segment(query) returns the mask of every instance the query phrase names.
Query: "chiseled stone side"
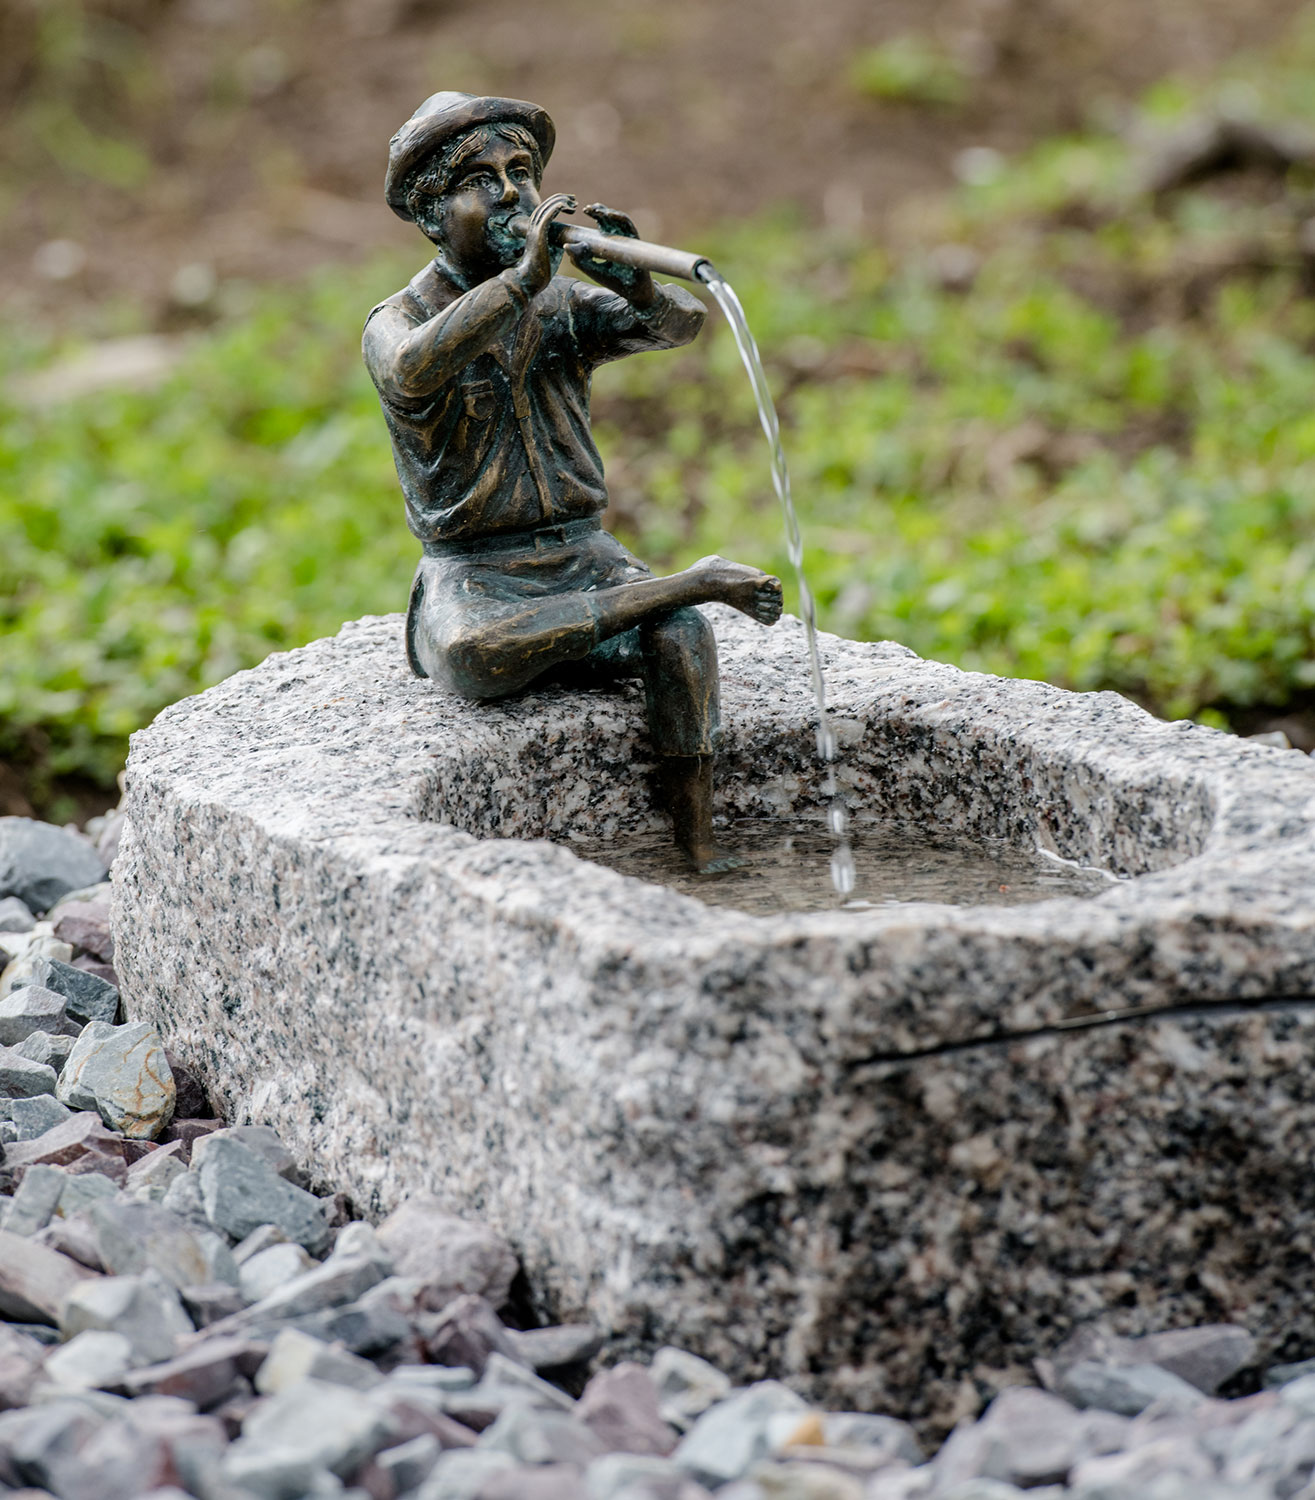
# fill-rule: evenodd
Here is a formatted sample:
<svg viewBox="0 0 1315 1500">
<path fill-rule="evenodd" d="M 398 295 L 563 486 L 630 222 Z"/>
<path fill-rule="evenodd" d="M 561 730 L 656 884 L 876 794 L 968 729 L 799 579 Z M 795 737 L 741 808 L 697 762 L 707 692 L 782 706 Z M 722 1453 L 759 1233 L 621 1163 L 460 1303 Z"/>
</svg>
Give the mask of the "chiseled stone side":
<svg viewBox="0 0 1315 1500">
<path fill-rule="evenodd" d="M 1315 1344 L 1315 1267 L 1307 1248 L 1315 1221 L 1315 1189 L 1305 1165 L 1315 1144 L 1315 1004 L 1186 1012 L 1077 1032 L 975 1046 L 941 1056 L 856 1070 L 843 1089 L 828 1080 L 802 1101 L 820 1116 L 803 1155 L 789 1146 L 777 1191 L 737 1206 L 720 1220 L 712 1268 L 730 1283 L 721 1305 L 754 1310 L 700 1333 L 696 1309 L 686 1302 L 676 1334 L 712 1347 L 735 1368 L 803 1370 L 835 1402 L 951 1419 L 1003 1386 L 1035 1379 L 1031 1359 L 1046 1355 L 1075 1324 L 1100 1316 L 1127 1335 L 1228 1320 L 1255 1331 L 1266 1360 L 1300 1357 Z"/>
<path fill-rule="evenodd" d="M 754 918 L 625 878 L 542 841 L 652 826 L 638 693 L 549 691 L 491 707 L 462 704 L 407 674 L 397 618 L 366 619 L 171 708 L 133 741 L 126 834 L 115 870 L 117 962 L 130 1015 L 152 1020 L 239 1120 L 269 1121 L 326 1178 L 378 1209 L 422 1185 L 446 1193 L 507 1232 L 558 1315 L 590 1314 L 634 1342 L 675 1340 L 749 1375 L 786 1372 L 860 1405 L 951 1395 L 969 1375 L 989 1382 L 1101 1303 L 1120 1305 L 1126 1330 L 1227 1313 L 1295 1346 L 1313 1275 L 1264 1250 L 1263 1214 L 1298 1232 L 1311 1207 L 1303 1173 L 1315 1132 L 1302 1080 L 1311 1018 L 1304 1007 L 1169 1018 L 1025 1040 L 971 1045 L 1120 1008 L 1315 994 L 1315 767 L 1307 758 L 1152 719 L 1123 700 L 962 673 L 890 646 L 823 640 L 844 755 L 841 777 L 861 818 L 930 822 L 1008 838 L 1133 876 L 1098 898 L 1002 909 L 930 906 Z M 723 801 L 731 814 L 797 813 L 820 805 L 799 624 L 764 631 L 714 609 L 724 668 Z"/>
</svg>

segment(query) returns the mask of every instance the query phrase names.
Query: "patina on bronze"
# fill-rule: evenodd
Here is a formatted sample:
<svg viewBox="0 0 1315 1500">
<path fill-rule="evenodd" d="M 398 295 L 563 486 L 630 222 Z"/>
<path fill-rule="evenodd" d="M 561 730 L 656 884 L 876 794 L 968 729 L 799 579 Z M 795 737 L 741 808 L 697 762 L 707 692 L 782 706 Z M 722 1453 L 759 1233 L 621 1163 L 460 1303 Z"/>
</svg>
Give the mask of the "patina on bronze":
<svg viewBox="0 0 1315 1500">
<path fill-rule="evenodd" d="M 445 92 L 428 98 L 392 139 L 385 193 L 392 210 L 417 225 L 437 247 L 436 257 L 405 288 L 371 310 L 363 338 L 365 360 L 381 397 L 411 529 L 423 545 L 407 618 L 407 652 L 414 671 L 470 699 L 498 699 L 545 681 L 585 684 L 625 678 L 642 679 L 661 798 L 672 815 L 676 840 L 699 871 L 713 873 L 736 862 L 714 839 L 711 819 L 713 759 L 719 731 L 717 654 L 712 629 L 692 605 L 719 600 L 768 625 L 781 616 L 781 581 L 757 569 L 711 556 L 678 574 L 658 579 L 599 524 L 607 503 L 602 464 L 590 433 L 590 380 L 597 365 L 633 353 L 679 346 L 694 339 L 706 315 L 702 303 L 685 289 L 653 282 L 652 268 L 692 276 L 699 258 L 641 242 L 629 217 L 596 204 L 586 209 L 595 231 L 555 222 L 577 205 L 569 194 L 540 198 L 542 172 L 554 145 L 553 123 L 542 109 L 524 101 Z M 597 285 L 554 275 L 564 252 Z"/>
</svg>

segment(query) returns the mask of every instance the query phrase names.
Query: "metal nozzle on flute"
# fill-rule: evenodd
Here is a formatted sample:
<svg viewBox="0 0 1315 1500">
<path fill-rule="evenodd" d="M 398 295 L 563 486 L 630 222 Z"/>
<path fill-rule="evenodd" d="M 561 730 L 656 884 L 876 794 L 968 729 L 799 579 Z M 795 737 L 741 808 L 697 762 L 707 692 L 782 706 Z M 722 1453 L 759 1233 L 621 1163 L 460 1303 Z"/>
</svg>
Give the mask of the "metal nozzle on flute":
<svg viewBox="0 0 1315 1500">
<path fill-rule="evenodd" d="M 584 250 L 598 258 L 659 274 L 702 283 L 713 266 L 707 257 L 624 235 L 610 235 L 591 227 L 554 220 L 549 226 L 550 242 L 559 247 Z M 529 224 L 528 216 L 519 215 L 507 222 L 507 231 L 519 238 L 524 238 Z"/>
</svg>

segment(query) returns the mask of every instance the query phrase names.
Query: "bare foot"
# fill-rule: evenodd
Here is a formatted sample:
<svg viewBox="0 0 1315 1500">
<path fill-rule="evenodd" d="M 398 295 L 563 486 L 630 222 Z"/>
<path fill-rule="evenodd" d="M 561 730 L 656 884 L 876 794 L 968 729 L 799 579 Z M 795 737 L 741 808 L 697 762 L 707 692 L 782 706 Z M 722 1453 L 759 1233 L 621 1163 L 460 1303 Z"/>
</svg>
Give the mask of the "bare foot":
<svg viewBox="0 0 1315 1500">
<path fill-rule="evenodd" d="M 684 845 L 682 850 L 697 874 L 710 876 L 721 874 L 743 867 L 746 863 L 746 859 L 714 843 Z"/>
<path fill-rule="evenodd" d="M 743 866 L 745 860 L 719 845 L 714 838 L 712 828 L 713 756 L 707 754 L 692 756 L 671 756 L 659 758 L 657 787 L 660 798 L 672 816 L 675 842 L 695 871 L 702 875 L 717 875 Z"/>
<path fill-rule="evenodd" d="M 702 559 L 692 565 L 688 572 L 709 584 L 708 598 L 729 605 L 762 624 L 771 625 L 780 618 L 782 611 L 782 586 L 779 579 L 758 569 L 713 555 Z"/>
</svg>

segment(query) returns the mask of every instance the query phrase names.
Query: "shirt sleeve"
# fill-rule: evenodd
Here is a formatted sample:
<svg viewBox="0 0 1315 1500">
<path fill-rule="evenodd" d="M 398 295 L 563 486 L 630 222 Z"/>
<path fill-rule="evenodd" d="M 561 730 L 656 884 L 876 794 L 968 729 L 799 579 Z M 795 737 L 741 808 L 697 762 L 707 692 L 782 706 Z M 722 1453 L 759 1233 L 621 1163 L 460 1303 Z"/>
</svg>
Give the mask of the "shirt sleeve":
<svg viewBox="0 0 1315 1500">
<path fill-rule="evenodd" d="M 362 343 L 364 361 L 380 394 L 389 402 L 406 410 L 427 403 L 471 362 L 514 327 L 529 301 L 505 276 L 497 276 L 476 286 L 428 319 L 417 317 L 392 299 L 376 307 L 367 318 Z"/>
<path fill-rule="evenodd" d="M 600 287 L 576 282 L 572 283 L 572 317 L 581 353 L 589 363 L 597 365 L 641 351 L 673 348 L 692 342 L 707 316 L 703 303 L 688 290 L 671 284 L 655 283 L 657 299 L 651 308 L 641 312 L 621 296 Z"/>
</svg>

